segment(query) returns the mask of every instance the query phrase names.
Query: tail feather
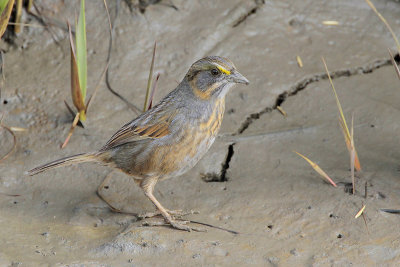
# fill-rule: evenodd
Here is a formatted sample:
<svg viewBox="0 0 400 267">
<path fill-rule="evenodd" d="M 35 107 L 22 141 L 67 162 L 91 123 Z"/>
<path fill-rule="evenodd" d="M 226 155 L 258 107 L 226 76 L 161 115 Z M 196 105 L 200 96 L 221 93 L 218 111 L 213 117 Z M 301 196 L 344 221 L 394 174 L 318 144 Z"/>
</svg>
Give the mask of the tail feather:
<svg viewBox="0 0 400 267">
<path fill-rule="evenodd" d="M 97 157 L 96 154 L 92 153 L 81 153 L 83 154 L 79 154 L 59 159 L 37 167 L 27 172 L 28 175 L 32 176 L 50 169 L 73 164 L 86 162 L 97 161 Z"/>
</svg>

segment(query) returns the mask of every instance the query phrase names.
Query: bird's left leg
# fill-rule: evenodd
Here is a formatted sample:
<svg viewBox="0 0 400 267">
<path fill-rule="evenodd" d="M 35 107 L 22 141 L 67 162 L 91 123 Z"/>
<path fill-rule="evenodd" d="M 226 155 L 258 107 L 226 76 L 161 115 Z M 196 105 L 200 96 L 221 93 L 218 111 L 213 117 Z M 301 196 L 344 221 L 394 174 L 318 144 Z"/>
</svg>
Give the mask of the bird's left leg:
<svg viewBox="0 0 400 267">
<path fill-rule="evenodd" d="M 174 220 L 171 215 L 168 212 L 154 196 L 153 193 L 154 188 L 156 183 L 157 183 L 158 179 L 157 177 L 149 177 L 144 179 L 143 179 L 140 184 L 141 188 L 143 189 L 145 194 L 152 202 L 160 212 L 163 217 L 164 217 L 165 221 L 169 223 L 173 228 L 186 231 L 197 230 L 197 229 L 187 226 Z"/>
</svg>

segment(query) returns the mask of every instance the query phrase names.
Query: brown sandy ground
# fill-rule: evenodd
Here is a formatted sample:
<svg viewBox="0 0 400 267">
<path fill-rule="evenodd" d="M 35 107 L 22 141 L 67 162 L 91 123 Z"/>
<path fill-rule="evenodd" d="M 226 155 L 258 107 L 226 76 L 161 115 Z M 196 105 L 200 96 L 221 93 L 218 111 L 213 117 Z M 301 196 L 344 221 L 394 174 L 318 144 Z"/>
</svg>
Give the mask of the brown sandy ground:
<svg viewBox="0 0 400 267">
<path fill-rule="evenodd" d="M 71 118 L 63 103 L 64 98 L 70 101 L 69 46 L 66 31 L 58 28 L 53 29 L 58 45 L 46 29 L 26 27 L 11 45 L 1 41 L 0 46 L 5 52 L 5 83 L 1 90 L 0 110 L 7 115 L 4 121 L 6 125 L 28 128 L 26 132 L 17 133 L 18 143 L 15 153 L 0 166 L 0 266 L 245 266 L 394 266 L 400 261 L 399 216 L 381 212 L 382 208 L 400 208 L 399 142 L 400 84 L 389 61 L 387 49 L 395 44 L 383 25 L 363 0 L 335 1 L 298 0 L 270 1 L 239 0 L 199 1 L 172 0 L 179 11 L 161 4 L 148 6 L 145 12 L 130 11 L 125 1 L 120 3 L 110 66 L 110 80 L 114 89 L 139 106 L 143 103 L 152 47 L 155 39 L 159 44 L 155 71 L 161 73 L 157 100 L 174 88 L 193 62 L 204 55 L 228 56 L 251 82 L 251 86 L 234 88 L 227 98 L 227 107 L 220 137 L 204 159 L 184 176 L 158 183 L 155 196 L 168 208 L 200 211 L 185 218 L 239 231 L 238 235 L 212 228 L 206 233 L 186 233 L 163 227 L 142 227 L 134 216 L 113 213 L 95 194 L 97 187 L 110 172 L 107 168 L 92 164 L 73 166 L 48 172 L 35 177 L 26 177 L 25 171 L 42 163 L 67 155 L 99 148 L 113 132 L 136 115 L 102 85 L 91 107 L 85 127 L 76 130 L 68 146 L 63 150 L 58 149 L 69 129 Z M 87 1 L 89 94 L 93 89 L 105 65 L 108 46 L 108 24 L 102 1 Z M 357 176 L 357 194 L 345 193 L 344 184 L 350 182 L 349 157 L 338 125 L 335 101 L 328 81 L 320 78 L 324 71 L 320 56 L 325 56 L 331 71 L 344 70 L 334 81 L 348 121 L 354 111 L 355 141 L 363 169 Z M 154 209 L 133 182 L 121 174 L 113 173 L 104 195 L 120 208 L 139 213 Z M 36 4 L 44 8 L 43 13 L 60 21 L 73 20 L 78 1 L 36 0 Z M 386 0 L 375 3 L 400 37 L 400 4 L 395 1 Z M 323 181 L 293 150 L 299 151 L 318 163 L 339 185 L 336 189 Z M 11 137 L 2 130 L 0 134 L 0 152 L 4 154 L 11 145 Z M 369 235 L 362 218 L 353 218 L 364 203 Z M 324 26 L 323 20 L 339 20 L 339 26 Z M 111 15 L 115 15 L 117 1 L 109 1 Z M 277 103 L 289 114 L 285 118 L 276 109 Z M 298 68 L 296 55 L 301 56 L 305 67 Z M 220 182 L 204 182 L 204 175 Z M 366 199 L 364 193 L 365 182 L 368 189 Z M 3 194 L 19 194 L 15 198 Z"/>
</svg>

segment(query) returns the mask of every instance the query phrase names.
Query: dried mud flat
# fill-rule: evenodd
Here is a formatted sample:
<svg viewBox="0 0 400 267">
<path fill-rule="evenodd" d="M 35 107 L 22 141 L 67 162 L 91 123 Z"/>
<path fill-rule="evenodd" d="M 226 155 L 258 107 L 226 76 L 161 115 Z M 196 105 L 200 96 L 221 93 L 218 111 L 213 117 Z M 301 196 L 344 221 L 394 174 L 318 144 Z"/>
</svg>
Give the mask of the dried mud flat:
<svg viewBox="0 0 400 267">
<path fill-rule="evenodd" d="M 387 48 L 394 48 L 394 42 L 384 26 L 364 1 L 257 1 L 249 0 L 193 1 L 173 0 L 177 10 L 162 4 L 148 6 L 144 13 L 129 9 L 125 1 L 120 1 L 110 67 L 110 81 L 114 89 L 139 106 L 143 103 L 153 41 L 158 40 L 158 52 L 155 71 L 161 73 L 157 100 L 174 88 L 194 61 L 205 55 L 228 56 L 251 82 L 249 87 L 238 86 L 228 94 L 226 112 L 220 136 L 205 158 L 192 170 L 183 176 L 159 183 L 156 188 L 156 196 L 167 208 L 200 211 L 186 218 L 241 232 L 235 235 L 212 227 L 205 233 L 186 233 L 163 227 L 145 227 L 133 216 L 113 213 L 95 194 L 97 187 L 110 172 L 107 168 L 93 164 L 66 167 L 32 177 L 25 176 L 25 171 L 42 163 L 67 155 L 99 148 L 113 132 L 136 115 L 102 85 L 90 109 L 85 129 L 77 129 L 65 150 L 58 149 L 69 129 L 71 118 L 62 101 L 70 98 L 68 41 L 64 29 L 54 28 L 53 36 L 43 28 L 28 28 L 9 45 L 1 41 L 0 46 L 5 52 L 4 85 L 1 89 L 0 111 L 7 115 L 4 121 L 5 125 L 28 128 L 26 132 L 17 133 L 18 143 L 15 153 L 0 165 L 0 266 L 241 266 L 245 265 L 274 266 L 395 266 L 400 260 L 399 216 L 382 212 L 383 208 L 400 209 L 399 140 L 400 84 L 390 63 Z M 105 65 L 108 46 L 108 24 L 102 1 L 87 1 L 87 23 L 89 55 L 89 94 L 94 87 Z M 334 96 L 323 72 L 321 56 L 325 57 L 331 71 L 339 71 L 333 79 L 348 119 L 355 112 L 355 141 L 363 169 L 357 179 L 357 194 L 346 194 L 344 184 L 350 182 L 348 155 L 338 123 Z M 104 193 L 119 208 L 136 213 L 154 210 L 152 206 L 130 179 L 121 174 L 114 173 Z M 38 0 L 37 5 L 45 7 L 44 14 L 62 21 L 73 18 L 79 2 Z M 400 6 L 397 1 L 375 1 L 377 7 L 400 36 Z M 339 185 L 336 189 L 325 182 L 292 150 L 299 151 L 317 162 Z M 3 131 L 0 135 L 0 150 L 3 155 L 10 147 L 13 138 Z M 365 204 L 367 231 L 362 217 L 355 219 L 355 214 Z M 324 26 L 323 20 L 340 21 L 339 26 Z M 109 1 L 111 13 L 114 17 L 118 1 Z M 304 68 L 297 67 L 296 55 L 302 57 Z M 278 104 L 288 113 L 286 118 L 275 108 Z M 204 176 L 214 181 L 205 183 Z"/>
</svg>

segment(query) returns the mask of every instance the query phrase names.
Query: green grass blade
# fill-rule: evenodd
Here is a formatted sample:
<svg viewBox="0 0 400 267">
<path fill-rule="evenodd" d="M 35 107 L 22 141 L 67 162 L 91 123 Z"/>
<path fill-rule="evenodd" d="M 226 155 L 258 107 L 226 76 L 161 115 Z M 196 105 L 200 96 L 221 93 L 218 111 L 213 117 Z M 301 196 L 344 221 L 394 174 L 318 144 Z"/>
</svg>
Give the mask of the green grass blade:
<svg viewBox="0 0 400 267">
<path fill-rule="evenodd" d="M 0 0 L 0 13 L 2 13 L 9 1 L 10 0 Z"/>
<path fill-rule="evenodd" d="M 82 94 L 83 100 L 85 102 L 86 93 L 87 85 L 87 56 L 86 37 L 86 33 L 85 10 L 85 1 L 81 0 L 81 8 L 78 23 L 76 27 L 76 59 L 78 67 L 78 73 L 80 86 Z"/>
<path fill-rule="evenodd" d="M 11 1 L 6 1 L 5 5 L 1 13 L 0 18 L 0 38 L 4 33 L 7 27 L 12 10 L 12 8 L 14 4 L 14 0 L 9 0 Z M 0 0 L 0 1 L 4 1 L 2 0 Z"/>
</svg>

